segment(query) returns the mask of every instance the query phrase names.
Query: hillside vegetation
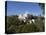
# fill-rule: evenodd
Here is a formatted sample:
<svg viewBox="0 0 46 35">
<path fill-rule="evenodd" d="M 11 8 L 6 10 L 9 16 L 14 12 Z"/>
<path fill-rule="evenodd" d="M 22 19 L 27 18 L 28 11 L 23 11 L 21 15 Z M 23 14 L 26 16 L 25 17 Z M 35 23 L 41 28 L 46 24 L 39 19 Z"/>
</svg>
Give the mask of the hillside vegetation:
<svg viewBox="0 0 46 35">
<path fill-rule="evenodd" d="M 45 30 L 45 23 L 46 22 L 42 21 L 46 19 L 40 19 L 42 18 L 35 19 L 35 23 L 30 24 L 30 22 L 28 25 L 26 21 L 25 24 L 22 20 L 21 23 L 18 18 L 18 16 L 5 16 L 6 18 L 5 22 L 6 20 L 6 29 L 7 33 L 24 33 L 37 32 L 44 32 Z"/>
</svg>

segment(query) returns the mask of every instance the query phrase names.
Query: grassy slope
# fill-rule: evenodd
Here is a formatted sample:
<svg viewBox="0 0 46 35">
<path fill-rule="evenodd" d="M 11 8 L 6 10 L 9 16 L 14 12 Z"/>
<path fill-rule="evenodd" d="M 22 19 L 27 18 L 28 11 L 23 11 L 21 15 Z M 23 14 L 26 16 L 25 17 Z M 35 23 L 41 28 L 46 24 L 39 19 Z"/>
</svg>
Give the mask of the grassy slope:
<svg viewBox="0 0 46 35">
<path fill-rule="evenodd" d="M 31 23 L 33 24 L 26 24 L 27 22 L 24 23 L 23 21 L 21 22 L 19 21 L 18 16 L 7 16 L 7 20 L 6 18 L 7 24 L 7 33 L 17 33 L 24 32 L 22 33 L 27 32 L 43 32 L 44 30 L 44 23 L 42 19 L 38 20 L 40 19 L 36 19 L 35 22 L 35 24 Z"/>
</svg>

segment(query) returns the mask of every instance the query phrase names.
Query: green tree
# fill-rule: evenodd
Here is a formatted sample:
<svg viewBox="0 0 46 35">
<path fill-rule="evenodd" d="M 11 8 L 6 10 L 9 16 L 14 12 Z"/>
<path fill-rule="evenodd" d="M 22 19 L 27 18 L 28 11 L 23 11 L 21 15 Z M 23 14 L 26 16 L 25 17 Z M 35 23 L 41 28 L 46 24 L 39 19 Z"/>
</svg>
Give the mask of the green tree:
<svg viewBox="0 0 46 35">
<path fill-rule="evenodd" d="M 40 6 L 42 10 L 42 14 L 45 15 L 45 3 L 39 3 L 39 7 Z"/>
</svg>

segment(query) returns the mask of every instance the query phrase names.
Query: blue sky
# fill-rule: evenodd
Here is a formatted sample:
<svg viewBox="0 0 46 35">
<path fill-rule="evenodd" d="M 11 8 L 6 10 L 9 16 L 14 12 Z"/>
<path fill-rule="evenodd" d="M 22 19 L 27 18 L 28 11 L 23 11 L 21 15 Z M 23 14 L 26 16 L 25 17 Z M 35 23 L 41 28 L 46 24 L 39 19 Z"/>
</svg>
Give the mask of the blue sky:
<svg viewBox="0 0 46 35">
<path fill-rule="evenodd" d="M 7 4 L 7 16 L 15 15 L 24 14 L 26 12 L 30 13 L 28 14 L 33 14 L 38 15 L 42 14 L 42 11 L 39 5 L 38 4 L 38 3 L 26 2 L 22 2 L 12 1 L 8 1 Z"/>
</svg>

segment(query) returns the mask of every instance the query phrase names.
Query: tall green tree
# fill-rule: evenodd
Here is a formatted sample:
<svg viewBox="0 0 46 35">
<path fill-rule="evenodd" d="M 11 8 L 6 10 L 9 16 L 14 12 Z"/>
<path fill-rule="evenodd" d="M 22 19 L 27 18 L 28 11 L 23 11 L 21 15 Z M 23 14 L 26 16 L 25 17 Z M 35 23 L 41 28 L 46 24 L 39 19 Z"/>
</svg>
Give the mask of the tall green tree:
<svg viewBox="0 0 46 35">
<path fill-rule="evenodd" d="M 39 7 L 40 6 L 42 10 L 42 14 L 45 15 L 45 3 L 39 3 Z"/>
</svg>

